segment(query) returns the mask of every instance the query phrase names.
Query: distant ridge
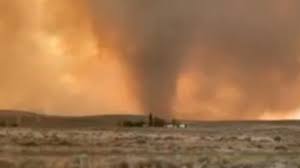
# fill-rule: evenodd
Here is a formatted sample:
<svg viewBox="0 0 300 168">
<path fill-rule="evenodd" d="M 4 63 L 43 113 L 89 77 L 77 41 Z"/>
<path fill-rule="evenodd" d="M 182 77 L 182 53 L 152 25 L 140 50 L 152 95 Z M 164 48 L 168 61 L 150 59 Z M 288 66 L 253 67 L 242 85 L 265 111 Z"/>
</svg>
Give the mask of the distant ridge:
<svg viewBox="0 0 300 168">
<path fill-rule="evenodd" d="M 37 115 L 37 113 L 25 111 L 19 110 L 0 110 L 0 117 L 5 116 L 10 116 L 14 115 L 21 114 L 28 116 L 32 116 Z"/>
<path fill-rule="evenodd" d="M 144 120 L 146 116 L 138 115 L 109 115 L 87 116 L 66 116 L 48 115 L 40 114 L 33 112 L 17 110 L 0 110 L 0 123 L 8 122 L 9 123 L 16 123 L 17 120 L 21 120 L 19 125 L 22 127 L 57 127 L 66 128 L 89 127 L 99 127 L 112 126 L 116 126 L 124 121 L 130 120 L 131 121 L 135 121 Z"/>
</svg>

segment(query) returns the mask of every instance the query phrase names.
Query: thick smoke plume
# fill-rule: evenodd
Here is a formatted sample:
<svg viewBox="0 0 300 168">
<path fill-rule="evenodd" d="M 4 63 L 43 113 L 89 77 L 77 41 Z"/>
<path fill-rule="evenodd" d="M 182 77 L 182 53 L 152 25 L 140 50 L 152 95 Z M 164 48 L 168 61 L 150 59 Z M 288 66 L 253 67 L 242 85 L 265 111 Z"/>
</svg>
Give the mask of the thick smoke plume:
<svg viewBox="0 0 300 168">
<path fill-rule="evenodd" d="M 95 3 L 96 21 L 101 31 L 102 26 L 110 25 L 109 30 L 117 31 L 117 35 L 121 35 L 118 48 L 122 50 L 122 59 L 128 66 L 133 75 L 136 86 L 137 95 L 142 105 L 144 111 L 148 113 L 156 113 L 156 115 L 167 116 L 171 115 L 173 99 L 176 95 L 176 85 L 180 69 L 184 60 L 183 58 L 185 54 L 196 28 L 193 26 L 192 13 L 190 13 L 188 8 L 183 7 L 186 3 L 182 1 L 175 1 L 171 3 L 164 1 L 144 1 L 133 0 L 129 1 L 92 1 Z"/>
<path fill-rule="evenodd" d="M 0 108 L 12 108 L 39 111 L 52 112 L 59 114 L 92 114 L 142 111 L 146 113 L 154 113 L 163 117 L 177 116 L 181 118 L 202 119 L 238 119 L 283 118 L 300 109 L 300 54 L 300 2 L 296 0 L 236 0 L 232 1 L 218 0 L 174 0 L 170 1 L 164 0 L 155 1 L 145 0 L 68 0 L 30 0 L 23 2 L 16 0 L 0 1 L 0 84 Z"/>
<path fill-rule="evenodd" d="M 185 1 L 179 0 L 167 1 L 115 0 L 109 1 L 93 0 L 93 8 L 100 33 L 100 38 L 104 39 L 109 38 L 115 47 L 123 52 L 122 59 L 129 67 L 134 75 L 139 97 L 145 112 L 151 112 L 166 116 L 170 115 L 172 111 L 177 111 L 182 113 L 181 117 L 193 117 L 197 116 L 207 119 L 215 118 L 220 119 L 235 119 L 256 118 L 269 113 L 280 115 L 297 109 L 300 105 L 299 68 L 299 2 L 295 0 L 281 1 L 254 0 L 248 1 L 227 1 L 195 0 Z M 111 31 L 112 35 L 107 35 L 105 29 Z M 183 80 L 187 76 L 191 76 L 188 80 Z M 194 88 L 190 91 L 187 87 Z"/>
</svg>

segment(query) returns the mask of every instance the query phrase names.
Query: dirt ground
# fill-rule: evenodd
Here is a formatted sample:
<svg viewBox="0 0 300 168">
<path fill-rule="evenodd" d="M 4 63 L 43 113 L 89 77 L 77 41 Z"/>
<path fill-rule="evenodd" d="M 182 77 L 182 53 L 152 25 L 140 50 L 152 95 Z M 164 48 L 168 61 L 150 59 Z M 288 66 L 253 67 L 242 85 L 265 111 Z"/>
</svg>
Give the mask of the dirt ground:
<svg viewBox="0 0 300 168">
<path fill-rule="evenodd" d="M 212 123 L 193 125 L 186 129 L 148 128 L 136 128 L 132 129 L 122 128 L 66 129 L 10 128 L 0 128 L 0 168 L 107 168 L 215 168 L 300 168 L 300 124 L 296 122 L 292 123 L 257 123 Z"/>
</svg>

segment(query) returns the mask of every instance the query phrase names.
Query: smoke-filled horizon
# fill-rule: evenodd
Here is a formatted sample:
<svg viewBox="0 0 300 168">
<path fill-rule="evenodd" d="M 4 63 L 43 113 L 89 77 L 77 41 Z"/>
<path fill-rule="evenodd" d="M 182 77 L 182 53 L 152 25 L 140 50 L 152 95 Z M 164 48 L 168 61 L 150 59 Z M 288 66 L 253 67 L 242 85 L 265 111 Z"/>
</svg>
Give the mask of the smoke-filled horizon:
<svg viewBox="0 0 300 168">
<path fill-rule="evenodd" d="M 31 0 L 23 4 L 13 0 L 9 2 L 0 2 L 0 34 L 4 37 L 0 41 L 1 66 L 0 70 L 0 94 L 6 98 L 0 101 L 0 108 L 12 108 L 80 115 L 124 112 L 129 113 L 144 112 L 166 117 L 176 116 L 181 118 L 202 119 L 239 119 L 284 118 L 300 110 L 300 49 L 300 21 L 300 3 L 296 0 L 250 0 L 237 1 L 193 0 L 188 1 L 176 0 L 171 1 L 163 0 L 157 1 L 135 0 L 82 0 L 74 2 L 70 0 Z"/>
</svg>

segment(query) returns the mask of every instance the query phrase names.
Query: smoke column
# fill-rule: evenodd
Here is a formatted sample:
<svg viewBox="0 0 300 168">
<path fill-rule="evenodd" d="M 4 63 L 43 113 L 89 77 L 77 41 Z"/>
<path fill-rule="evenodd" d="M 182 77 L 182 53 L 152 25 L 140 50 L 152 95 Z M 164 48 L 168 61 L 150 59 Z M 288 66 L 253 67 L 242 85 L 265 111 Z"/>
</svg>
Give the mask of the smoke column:
<svg viewBox="0 0 300 168">
<path fill-rule="evenodd" d="M 170 4 L 168 1 L 155 1 L 157 2 L 131 0 L 126 2 L 120 1 L 112 1 L 108 2 L 100 1 L 94 1 L 96 7 L 95 11 L 99 29 L 105 25 L 112 26 L 107 29 L 116 31 L 119 36 L 117 47 L 122 50 L 122 55 L 121 59 L 127 64 L 133 76 L 136 94 L 139 99 L 145 113 L 154 113 L 159 116 L 170 117 L 172 110 L 173 102 L 176 95 L 176 91 L 178 74 L 182 65 L 183 58 L 192 39 L 192 33 L 194 30 L 192 19 L 192 14 L 186 8 L 182 8 L 185 3 L 181 1 L 175 1 Z M 98 7 L 102 8 L 97 11 Z"/>
<path fill-rule="evenodd" d="M 114 0 L 110 1 L 92 0 L 92 9 L 94 13 L 97 26 L 100 30 L 99 37 L 103 39 L 109 39 L 107 43 L 122 51 L 121 60 L 127 64 L 134 77 L 133 83 L 137 85 L 135 89 L 145 112 L 150 112 L 165 116 L 170 116 L 174 112 L 182 118 L 219 119 L 255 119 L 269 114 L 282 117 L 299 108 L 300 89 L 299 84 L 299 20 L 299 2 L 295 0 L 282 1 L 278 0 L 274 1 L 261 0 L 245 1 L 231 1 L 197 0 L 183 1 L 179 0 L 167 1 Z M 110 30 L 109 34 L 102 30 Z"/>
</svg>

